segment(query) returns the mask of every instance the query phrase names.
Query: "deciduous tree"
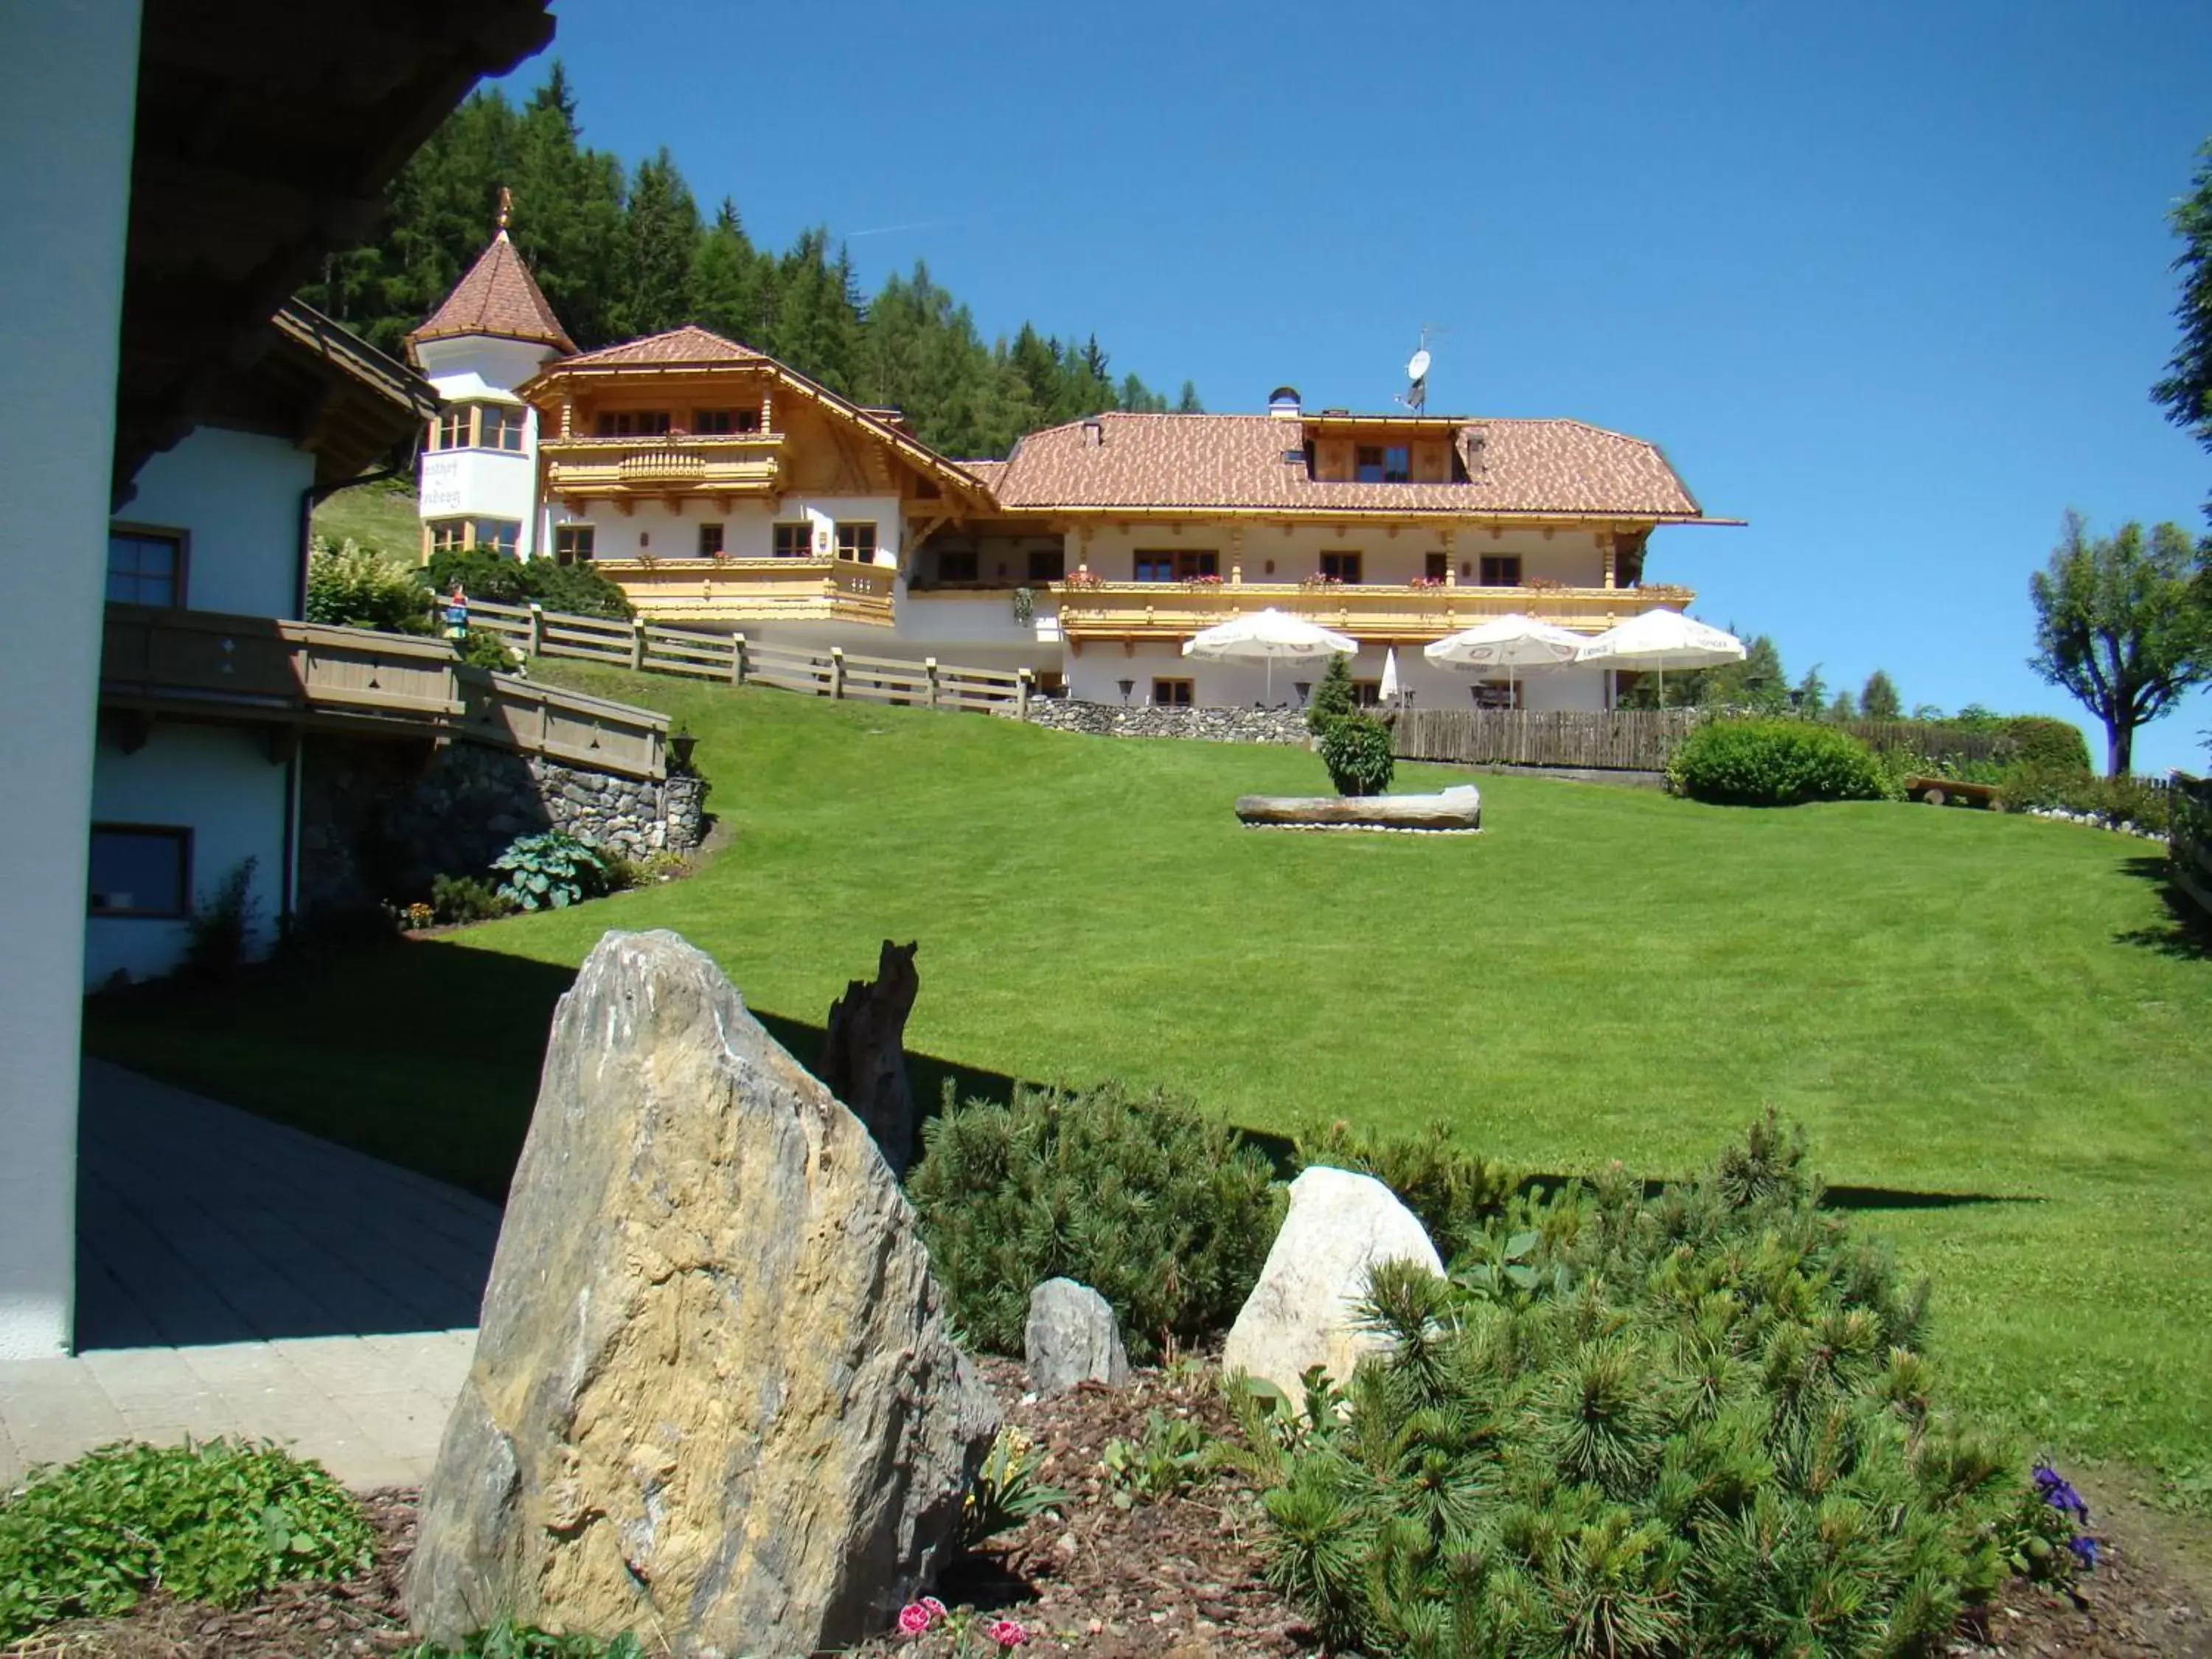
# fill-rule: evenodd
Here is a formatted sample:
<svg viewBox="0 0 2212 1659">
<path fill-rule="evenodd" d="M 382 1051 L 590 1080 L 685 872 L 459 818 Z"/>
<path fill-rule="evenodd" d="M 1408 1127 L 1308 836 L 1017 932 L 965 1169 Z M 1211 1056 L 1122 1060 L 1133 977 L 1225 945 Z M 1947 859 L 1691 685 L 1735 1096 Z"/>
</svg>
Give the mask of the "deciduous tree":
<svg viewBox="0 0 2212 1659">
<path fill-rule="evenodd" d="M 2170 222 L 2185 246 L 2173 264 L 2182 284 L 2174 314 L 2182 331 L 2180 342 L 2166 375 L 2153 387 L 2153 398 L 2166 409 L 2168 418 L 2191 434 L 2208 450 L 2212 450 L 2212 140 L 2201 149 L 2191 193 L 2174 206 Z"/>
<path fill-rule="evenodd" d="M 2133 733 L 2170 712 L 2190 687 L 2212 679 L 2212 634 L 2197 574 L 2198 557 L 2185 532 L 2169 522 L 2155 526 L 2147 538 L 2139 524 L 2130 522 L 2109 538 L 2092 538 L 2081 514 L 2070 511 L 2046 568 L 2031 577 L 2031 594 L 2037 613 L 2036 652 L 2028 663 L 2044 678 L 2067 690 L 2105 725 L 2108 744 L 2108 771 L 2116 777 L 2130 770 Z"/>
</svg>

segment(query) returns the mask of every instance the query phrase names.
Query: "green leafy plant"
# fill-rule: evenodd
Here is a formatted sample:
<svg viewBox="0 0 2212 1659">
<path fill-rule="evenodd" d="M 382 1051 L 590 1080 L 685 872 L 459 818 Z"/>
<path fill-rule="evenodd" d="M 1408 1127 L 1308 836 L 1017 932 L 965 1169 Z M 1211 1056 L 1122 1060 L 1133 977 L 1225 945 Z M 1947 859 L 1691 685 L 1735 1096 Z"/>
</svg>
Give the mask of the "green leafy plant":
<svg viewBox="0 0 2212 1659">
<path fill-rule="evenodd" d="M 964 1499 L 961 1531 L 962 1544 L 969 1548 L 993 1536 L 1021 1525 L 1030 1517 L 1066 1503 L 1069 1494 L 1039 1480 L 1039 1462 L 1029 1437 L 1012 1426 L 1000 1428 L 975 1484 Z"/>
<path fill-rule="evenodd" d="M 321 1468 L 270 1446 L 219 1441 L 179 1447 L 118 1445 L 100 1449 L 69 1464 L 33 1469 L 17 1494 L 0 1501 L 0 1644 L 64 1619 L 120 1615 L 156 1583 L 184 1600 L 234 1607 L 281 1581 L 353 1577 L 369 1566 L 375 1540 L 353 1499 Z"/>
<path fill-rule="evenodd" d="M 2168 835 L 2172 819 L 2172 793 L 2134 775 L 2101 776 L 2087 771 L 2050 771 L 2021 768 L 2009 772 L 2001 787 L 2000 797 L 2008 808 L 2054 810 L 2087 815 L 2112 829 L 2130 825 L 2153 836 Z"/>
<path fill-rule="evenodd" d="M 496 892 L 526 911 L 564 908 L 586 898 L 599 896 L 607 890 L 605 862 L 593 845 L 565 831 L 551 830 L 517 838 L 493 862 L 491 869 L 506 876 Z"/>
<path fill-rule="evenodd" d="M 1414 1212 L 1447 1261 L 1459 1254 L 1492 1218 L 1501 1212 L 1520 1184 L 1520 1174 L 1456 1146 L 1450 1126 L 1435 1122 L 1414 1135 L 1385 1136 L 1339 1121 L 1297 1137 L 1294 1155 L 1300 1168 L 1318 1165 L 1356 1170 L 1375 1176 Z"/>
<path fill-rule="evenodd" d="M 187 921 L 182 972 L 189 978 L 210 982 L 231 979 L 246 961 L 259 913 L 260 903 L 252 887 L 258 860 L 250 855 L 232 866 L 210 890 L 203 892 Z"/>
<path fill-rule="evenodd" d="M 1109 1502 L 1126 1510 L 1139 1502 L 1152 1502 L 1177 1495 L 1197 1483 L 1207 1471 L 1211 1437 L 1196 1420 L 1182 1416 L 1170 1417 L 1155 1407 L 1148 1412 L 1141 1437 L 1134 1442 L 1118 1437 L 1109 1439 L 1103 1449 L 1102 1459 Z"/>
<path fill-rule="evenodd" d="M 1328 722 L 1319 732 L 1319 753 L 1339 793 L 1357 798 L 1385 793 L 1395 773 L 1390 731 L 1382 722 L 1365 714 L 1355 713 Z"/>
<path fill-rule="evenodd" d="M 430 596 L 417 572 L 349 539 L 335 547 L 319 536 L 311 541 L 304 617 L 309 623 L 421 635 L 431 631 L 428 611 Z"/>
<path fill-rule="evenodd" d="M 645 1651 L 635 1636 L 626 1632 L 607 1641 L 583 1634 L 558 1635 L 532 1626 L 507 1620 L 472 1635 L 459 1650 L 426 1642 L 399 1650 L 398 1659 L 645 1659 Z"/>
<path fill-rule="evenodd" d="M 1010 1103 L 975 1101 L 955 1106 L 948 1085 L 944 1111 L 924 1126 L 924 1157 L 908 1179 L 934 1267 L 963 1329 L 991 1352 L 1020 1354 L 1031 1288 L 1053 1276 L 1071 1277 L 1097 1290 L 1114 1308 L 1132 1357 L 1145 1362 L 1176 1344 L 1225 1328 L 1255 1282 L 1280 1216 L 1268 1162 L 1231 1129 L 1186 1102 L 1109 1084 L 1074 1093 L 1018 1085 Z"/>
<path fill-rule="evenodd" d="M 1698 726 L 1677 748 L 1668 768 L 1669 785 L 1674 792 L 1701 800 L 1727 805 L 1786 805 L 1816 801 L 1881 799 L 1892 793 L 1893 783 L 1864 742 L 1833 727 L 1801 720 L 1715 720 Z"/>
<path fill-rule="evenodd" d="M 466 924 L 495 919 L 516 913 L 519 903 L 483 878 L 439 875 L 432 879 L 429 906 L 436 922 L 450 925 Z"/>
<path fill-rule="evenodd" d="M 1651 1196 L 1617 1167 L 1549 1198 L 1517 1200 L 1455 1283 L 1398 1262 L 1374 1271 L 1362 1316 L 1391 1346 L 1290 1436 L 1273 1401 L 1238 1407 L 1245 1466 L 1262 1480 L 1267 1576 L 1312 1616 L 1325 1644 L 1381 1655 L 1899 1655 L 1938 1650 L 1964 1606 L 1984 1599 L 2019 1559 L 2063 1577 L 2080 1553 L 2029 1547 L 2058 1525 L 2024 1510 L 2019 1464 L 1937 1410 L 1932 1368 L 1917 1350 L 1926 1319 L 1926 1287 L 1902 1285 L 1887 1255 L 1822 1207 L 1802 1134 L 1786 1133 L 1769 1114 L 1698 1177 Z"/>
</svg>

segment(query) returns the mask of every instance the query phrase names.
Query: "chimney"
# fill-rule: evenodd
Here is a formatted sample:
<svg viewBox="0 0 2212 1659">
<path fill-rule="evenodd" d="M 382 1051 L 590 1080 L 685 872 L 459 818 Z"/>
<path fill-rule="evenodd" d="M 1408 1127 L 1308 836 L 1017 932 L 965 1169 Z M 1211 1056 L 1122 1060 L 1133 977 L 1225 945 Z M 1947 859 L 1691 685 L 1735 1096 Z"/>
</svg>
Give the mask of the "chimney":
<svg viewBox="0 0 2212 1659">
<path fill-rule="evenodd" d="M 1084 447 L 1091 448 L 1102 447 L 1103 441 L 1103 422 L 1096 416 L 1085 419 L 1082 424 L 1083 437 L 1082 441 Z"/>
<path fill-rule="evenodd" d="M 1268 404 L 1269 415 L 1274 417 L 1295 419 L 1301 416 L 1302 409 L 1300 395 L 1296 388 L 1287 386 L 1277 387 L 1271 394 Z"/>
</svg>

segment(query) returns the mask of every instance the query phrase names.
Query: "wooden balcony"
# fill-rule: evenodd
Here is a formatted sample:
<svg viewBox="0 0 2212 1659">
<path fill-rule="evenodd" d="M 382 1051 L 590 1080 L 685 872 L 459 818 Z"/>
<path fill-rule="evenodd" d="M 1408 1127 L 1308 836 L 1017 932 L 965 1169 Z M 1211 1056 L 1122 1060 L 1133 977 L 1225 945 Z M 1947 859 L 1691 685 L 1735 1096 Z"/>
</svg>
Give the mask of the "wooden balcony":
<svg viewBox="0 0 2212 1659">
<path fill-rule="evenodd" d="M 692 494 L 738 497 L 770 496 L 777 492 L 784 434 L 757 432 L 730 434 L 566 438 L 540 441 L 548 495 L 561 499 L 622 499 Z"/>
<path fill-rule="evenodd" d="M 892 625 L 896 573 L 891 568 L 834 557 L 598 561 L 595 568 L 620 585 L 641 619 L 668 623 L 741 625 L 772 621 L 836 621 L 889 629 Z"/>
<path fill-rule="evenodd" d="M 111 604 L 106 607 L 100 682 L 100 708 L 120 716 L 125 751 L 143 745 L 155 719 L 267 726 L 274 757 L 281 757 L 302 729 L 447 742 L 462 738 L 645 779 L 665 776 L 665 715 L 461 665 L 447 641 L 256 617 Z"/>
<path fill-rule="evenodd" d="M 1063 635 L 1075 649 L 1087 640 L 1180 640 L 1236 617 L 1272 606 L 1366 642 L 1408 644 L 1431 641 L 1493 617 L 1518 612 L 1592 636 L 1651 607 L 1686 610 L 1695 594 L 1680 586 L 1595 588 L 1454 586 L 1347 585 L 1318 587 L 1286 584 L 1111 583 L 1093 586 L 1060 583 L 1051 587 Z"/>
</svg>

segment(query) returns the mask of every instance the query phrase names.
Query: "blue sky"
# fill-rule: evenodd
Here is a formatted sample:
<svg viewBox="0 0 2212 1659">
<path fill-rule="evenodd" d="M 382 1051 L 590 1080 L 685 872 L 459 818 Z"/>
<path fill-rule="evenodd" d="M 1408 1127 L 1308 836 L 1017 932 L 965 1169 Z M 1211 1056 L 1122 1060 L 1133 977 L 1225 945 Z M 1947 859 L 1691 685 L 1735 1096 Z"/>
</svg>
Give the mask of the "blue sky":
<svg viewBox="0 0 2212 1659">
<path fill-rule="evenodd" d="M 1206 3 L 748 5 L 556 0 L 558 37 L 590 142 L 633 159 L 669 145 L 704 207 L 732 196 L 756 240 L 780 247 L 811 223 L 847 238 L 868 285 L 921 258 L 991 332 L 1096 331 L 1115 365 L 1170 392 L 1188 376 L 1211 410 L 1255 410 L 1286 380 L 1315 404 L 1387 407 L 1423 323 L 1436 324 L 1433 410 L 1582 418 L 1660 441 L 1710 513 L 1750 520 L 1749 528 L 1663 530 L 1653 541 L 1651 578 L 1693 585 L 1705 618 L 1774 635 L 1793 675 L 1817 660 L 1832 685 L 1887 666 L 1909 701 L 2087 716 L 2025 667 L 2033 625 L 2026 585 L 2072 505 L 2105 528 L 2129 518 L 2203 527 L 2212 459 L 2162 419 L 2146 393 L 2175 347 L 2168 212 L 2212 126 L 2212 8 L 2198 3 L 1545 4 L 1389 7 Z M 2212 702 L 2203 697 L 2137 738 L 2137 767 L 2201 766 Z"/>
</svg>

